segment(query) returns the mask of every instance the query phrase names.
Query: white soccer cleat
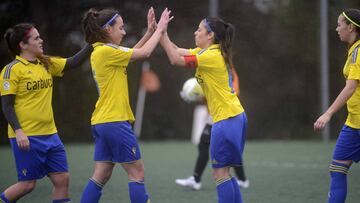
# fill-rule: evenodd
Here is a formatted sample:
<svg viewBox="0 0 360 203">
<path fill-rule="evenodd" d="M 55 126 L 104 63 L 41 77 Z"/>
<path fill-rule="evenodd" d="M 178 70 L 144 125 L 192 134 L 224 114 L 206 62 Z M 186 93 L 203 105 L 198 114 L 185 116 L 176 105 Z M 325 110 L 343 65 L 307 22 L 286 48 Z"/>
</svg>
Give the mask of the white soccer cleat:
<svg viewBox="0 0 360 203">
<path fill-rule="evenodd" d="M 191 176 L 185 179 L 177 179 L 176 178 L 175 183 L 181 186 L 188 187 L 194 190 L 200 190 L 202 185 L 201 182 L 197 183 L 194 178 L 194 176 Z"/>
<path fill-rule="evenodd" d="M 240 188 L 244 188 L 245 189 L 249 188 L 250 184 L 249 180 L 242 181 L 242 180 L 237 179 L 237 182 Z"/>
</svg>

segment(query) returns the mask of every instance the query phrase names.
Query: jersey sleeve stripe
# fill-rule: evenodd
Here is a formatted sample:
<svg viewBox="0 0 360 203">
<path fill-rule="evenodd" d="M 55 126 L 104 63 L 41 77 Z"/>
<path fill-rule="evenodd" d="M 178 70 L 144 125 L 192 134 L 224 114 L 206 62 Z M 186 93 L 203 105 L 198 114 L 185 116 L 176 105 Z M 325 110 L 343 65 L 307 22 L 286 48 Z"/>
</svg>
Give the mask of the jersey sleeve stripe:
<svg viewBox="0 0 360 203">
<path fill-rule="evenodd" d="M 14 65 L 20 61 L 17 60 L 15 60 L 13 61 L 6 66 L 6 68 L 3 79 L 10 79 L 10 76 L 11 70 L 13 66 Z"/>
<path fill-rule="evenodd" d="M 119 46 L 111 43 L 108 43 L 104 45 L 107 46 L 117 49 L 119 48 Z"/>
<path fill-rule="evenodd" d="M 358 45 L 354 50 L 352 56 L 352 62 L 353 64 L 356 63 L 357 58 L 358 54 L 358 51 L 360 46 Z"/>
</svg>

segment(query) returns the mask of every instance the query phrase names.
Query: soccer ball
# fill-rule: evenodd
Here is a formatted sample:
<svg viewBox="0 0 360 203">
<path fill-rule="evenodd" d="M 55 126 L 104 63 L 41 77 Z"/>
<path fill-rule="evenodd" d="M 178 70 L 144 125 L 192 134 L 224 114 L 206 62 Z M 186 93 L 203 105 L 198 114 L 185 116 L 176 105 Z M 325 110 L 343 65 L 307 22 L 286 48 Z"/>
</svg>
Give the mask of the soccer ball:
<svg viewBox="0 0 360 203">
<path fill-rule="evenodd" d="M 197 81 L 196 78 L 191 78 L 186 81 L 185 82 L 180 93 L 181 98 L 187 102 L 195 102 L 203 100 L 204 94 L 201 87 Z"/>
</svg>

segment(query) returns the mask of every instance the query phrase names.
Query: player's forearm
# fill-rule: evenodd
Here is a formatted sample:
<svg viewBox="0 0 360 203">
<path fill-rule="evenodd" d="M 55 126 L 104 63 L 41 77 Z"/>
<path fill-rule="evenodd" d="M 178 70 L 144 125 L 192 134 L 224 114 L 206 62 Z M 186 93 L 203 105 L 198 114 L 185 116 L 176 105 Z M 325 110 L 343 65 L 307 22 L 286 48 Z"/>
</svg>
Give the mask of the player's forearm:
<svg viewBox="0 0 360 203">
<path fill-rule="evenodd" d="M 151 37 L 153 33 L 147 32 L 145 34 L 133 48 L 141 48 Z"/>
<path fill-rule="evenodd" d="M 93 47 L 89 44 L 88 44 L 78 52 L 75 55 L 68 58 L 67 57 L 66 63 L 64 69 L 64 71 L 67 71 L 75 68 L 80 66 L 80 64 L 84 62 L 90 55 L 93 50 Z"/>
<path fill-rule="evenodd" d="M 21 129 L 21 127 L 17 118 L 16 113 L 14 107 L 15 95 L 6 95 L 1 97 L 2 106 L 2 110 L 5 116 L 5 117 L 12 128 L 15 131 L 19 129 Z"/>
<path fill-rule="evenodd" d="M 171 64 L 174 65 L 180 65 L 181 67 L 181 63 L 178 61 L 181 61 L 181 57 L 177 51 L 176 44 L 174 47 L 174 42 L 173 44 L 166 33 L 162 36 L 162 37 L 160 41 L 161 46 L 162 46 L 166 53 L 168 57 Z"/>
</svg>

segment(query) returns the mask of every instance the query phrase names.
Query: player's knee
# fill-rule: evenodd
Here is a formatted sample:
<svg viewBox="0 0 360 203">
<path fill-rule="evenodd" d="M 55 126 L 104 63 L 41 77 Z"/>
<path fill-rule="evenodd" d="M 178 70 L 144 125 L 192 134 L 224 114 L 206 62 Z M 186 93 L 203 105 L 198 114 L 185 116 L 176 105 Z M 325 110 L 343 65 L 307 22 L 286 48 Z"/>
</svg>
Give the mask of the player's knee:
<svg viewBox="0 0 360 203">
<path fill-rule="evenodd" d="M 143 180 L 144 178 L 144 169 L 143 165 L 139 165 L 137 166 L 132 168 L 132 170 L 130 170 L 128 175 L 129 177 L 129 179 L 136 180 Z"/>
<path fill-rule="evenodd" d="M 53 179 L 54 186 L 57 188 L 68 188 L 69 186 L 69 181 L 70 177 L 69 173 L 62 173 L 64 174 L 57 175 L 57 177 Z"/>
<path fill-rule="evenodd" d="M 352 161 L 350 160 L 333 160 L 331 164 L 335 164 L 333 163 L 338 164 L 342 164 L 346 165 L 350 167 L 352 165 Z"/>
</svg>

